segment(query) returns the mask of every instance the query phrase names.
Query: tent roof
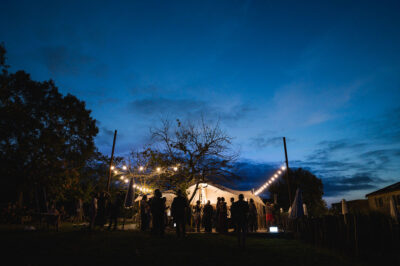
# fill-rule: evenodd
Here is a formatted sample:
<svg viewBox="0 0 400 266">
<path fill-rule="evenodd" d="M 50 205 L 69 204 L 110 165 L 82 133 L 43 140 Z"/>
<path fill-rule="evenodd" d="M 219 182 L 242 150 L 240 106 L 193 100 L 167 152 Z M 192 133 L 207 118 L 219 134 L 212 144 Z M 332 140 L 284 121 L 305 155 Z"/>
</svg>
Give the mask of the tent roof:
<svg viewBox="0 0 400 266">
<path fill-rule="evenodd" d="M 240 194 L 244 195 L 245 199 L 250 200 L 248 199 L 253 199 L 255 203 L 260 205 L 265 206 L 264 202 L 262 200 L 259 196 L 254 195 L 251 191 L 240 191 L 227 188 L 221 185 L 210 183 L 200 183 L 199 187 L 193 200 L 191 204 L 195 204 L 197 200 L 201 197 L 204 204 L 208 200 L 210 200 L 211 204 L 216 204 L 218 197 L 224 197 L 227 203 L 232 197 L 237 201 Z M 166 197 L 166 205 L 169 206 L 171 205 L 173 200 L 176 195 L 173 191 L 169 190 L 162 193 L 162 197 Z M 188 197 L 190 197 L 194 191 L 196 185 L 192 185 L 187 189 Z M 140 196 L 135 199 L 135 201 L 139 201 L 143 198 Z M 150 198 L 154 195 L 148 195 L 148 198 Z"/>
<path fill-rule="evenodd" d="M 254 195 L 251 191 L 239 191 L 224 187 L 224 186 L 212 183 L 200 183 L 194 199 L 195 201 L 199 199 L 201 193 L 203 194 L 202 197 L 204 201 L 209 199 L 212 204 L 216 204 L 218 197 L 224 197 L 226 202 L 233 197 L 237 201 L 240 194 L 244 195 L 245 199 L 253 199 L 255 203 L 265 206 L 264 202 L 262 200 L 259 196 Z M 190 197 L 194 191 L 196 185 L 191 185 L 187 191 Z"/>
</svg>

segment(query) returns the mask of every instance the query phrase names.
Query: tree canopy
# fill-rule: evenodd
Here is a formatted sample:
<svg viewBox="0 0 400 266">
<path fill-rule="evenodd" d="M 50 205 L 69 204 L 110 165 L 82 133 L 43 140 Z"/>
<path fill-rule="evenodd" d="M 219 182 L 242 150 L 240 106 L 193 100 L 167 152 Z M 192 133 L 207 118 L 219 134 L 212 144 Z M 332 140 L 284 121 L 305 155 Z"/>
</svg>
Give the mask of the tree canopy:
<svg viewBox="0 0 400 266">
<path fill-rule="evenodd" d="M 295 169 L 289 169 L 289 182 L 291 187 L 292 201 L 294 198 L 297 187 L 302 190 L 302 196 L 303 202 L 307 205 L 308 213 L 312 216 L 318 216 L 324 214 L 326 211 L 326 202 L 322 199 L 323 193 L 323 184 L 321 180 L 314 175 L 309 171 L 301 168 Z M 289 208 L 288 189 L 286 175 L 284 175 L 283 178 L 278 179 L 277 181 L 270 185 L 269 192 L 273 194 L 277 194 L 278 204 L 287 210 Z"/>
<path fill-rule="evenodd" d="M 19 195 L 23 194 L 32 196 L 36 187 L 46 188 L 47 194 L 53 197 L 58 197 L 68 190 L 73 189 L 79 177 L 79 170 L 86 164 L 86 160 L 92 156 L 95 150 L 94 138 L 98 132 L 95 119 L 91 118 L 91 111 L 86 108 L 85 103 L 70 94 L 62 95 L 52 80 L 40 82 L 32 80 L 29 74 L 23 71 L 19 71 L 15 73 L 7 73 L 5 63 L 5 49 L 1 45 L 0 52 L 0 63 L 3 68 L 0 78 L 1 89 L 0 94 L 0 159 L 2 163 L 1 172 L 1 182 L 0 186 L 4 197 L 12 198 L 11 192 L 18 191 Z"/>
<path fill-rule="evenodd" d="M 214 123 L 208 123 L 203 119 L 196 122 L 190 121 L 181 122 L 178 118 L 175 122 L 168 120 L 162 120 L 162 126 L 151 130 L 152 138 L 154 142 L 152 146 L 139 153 L 132 153 L 131 162 L 134 161 L 133 165 L 140 166 L 146 166 L 152 174 L 148 176 L 147 182 L 157 187 L 165 189 L 186 189 L 189 185 L 209 181 L 207 180 L 227 179 L 235 176 L 231 170 L 237 155 L 233 150 L 231 146 L 232 138 L 222 131 L 218 122 Z"/>
</svg>

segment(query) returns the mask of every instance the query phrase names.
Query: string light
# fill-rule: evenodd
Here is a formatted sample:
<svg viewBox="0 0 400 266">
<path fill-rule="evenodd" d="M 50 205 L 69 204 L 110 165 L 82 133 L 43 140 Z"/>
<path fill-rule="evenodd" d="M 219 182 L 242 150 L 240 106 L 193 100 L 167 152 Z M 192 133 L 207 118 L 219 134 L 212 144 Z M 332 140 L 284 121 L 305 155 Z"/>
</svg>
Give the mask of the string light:
<svg viewBox="0 0 400 266">
<path fill-rule="evenodd" d="M 111 166 L 110 169 L 113 170 L 115 169 L 115 166 Z"/>
<path fill-rule="evenodd" d="M 123 165 L 122 168 L 123 170 L 127 170 L 127 166 L 125 165 Z"/>
<path fill-rule="evenodd" d="M 139 168 L 139 171 L 143 171 L 144 169 L 143 165 L 142 167 L 141 165 Z"/>
<path fill-rule="evenodd" d="M 162 170 L 160 169 L 162 168 L 158 167 L 156 168 L 157 172 L 160 172 Z"/>
<path fill-rule="evenodd" d="M 277 171 L 268 181 L 257 190 L 254 192 L 256 196 L 262 192 L 271 184 L 282 174 L 282 170 L 283 172 L 286 168 L 287 167 L 283 166 L 279 168 L 281 169 Z"/>
<path fill-rule="evenodd" d="M 173 170 L 176 171 L 179 169 L 175 166 L 174 168 L 173 166 Z"/>
</svg>

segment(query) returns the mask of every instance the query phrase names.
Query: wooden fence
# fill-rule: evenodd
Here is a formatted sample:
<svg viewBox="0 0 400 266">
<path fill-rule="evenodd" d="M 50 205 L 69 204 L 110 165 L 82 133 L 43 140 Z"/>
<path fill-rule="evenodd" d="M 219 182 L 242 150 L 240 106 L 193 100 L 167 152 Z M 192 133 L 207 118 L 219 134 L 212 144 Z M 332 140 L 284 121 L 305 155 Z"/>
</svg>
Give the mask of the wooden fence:
<svg viewBox="0 0 400 266">
<path fill-rule="evenodd" d="M 391 218 L 378 214 L 362 215 L 346 214 L 348 215 L 326 216 L 319 218 L 303 218 L 294 220 L 290 220 L 286 218 L 282 219 L 281 226 L 288 231 L 292 231 L 297 238 L 311 244 L 336 250 L 355 257 L 378 262 L 386 262 L 396 263 L 393 265 L 400 265 L 400 229 L 399 224 L 394 222 Z"/>
</svg>

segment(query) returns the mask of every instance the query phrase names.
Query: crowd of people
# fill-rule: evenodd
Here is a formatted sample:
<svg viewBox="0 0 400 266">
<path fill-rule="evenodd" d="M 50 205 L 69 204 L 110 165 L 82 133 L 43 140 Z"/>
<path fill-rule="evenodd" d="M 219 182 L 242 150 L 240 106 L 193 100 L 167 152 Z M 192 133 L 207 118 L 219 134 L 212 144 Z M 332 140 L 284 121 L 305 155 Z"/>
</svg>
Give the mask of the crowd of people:
<svg viewBox="0 0 400 266">
<path fill-rule="evenodd" d="M 167 225 L 172 225 L 175 229 L 178 237 L 185 237 L 187 225 L 199 233 L 204 227 L 204 232 L 208 233 L 212 232 L 214 227 L 216 232 L 223 233 L 227 233 L 229 229 L 233 229 L 238 235 L 239 243 L 243 247 L 247 232 L 255 232 L 258 227 L 258 214 L 256 206 L 253 199 L 248 202 L 244 200 L 243 194 L 239 194 L 239 200 L 235 201 L 232 197 L 228 206 L 224 197 L 218 197 L 215 208 L 208 199 L 207 203 L 202 205 L 198 200 L 195 205 L 191 208 L 185 195 L 179 189 L 170 207 L 166 206 L 166 198 L 162 196 L 161 190 L 156 189 L 153 197 L 149 200 L 145 194 L 140 201 L 140 227 L 142 231 L 151 231 L 154 235 L 163 236 Z M 171 218 L 168 217 L 168 207 L 170 210 Z"/>
<path fill-rule="evenodd" d="M 234 231 L 241 237 L 239 242 L 243 246 L 246 232 L 256 232 L 258 228 L 259 215 L 253 198 L 246 202 L 241 194 L 236 202 L 234 198 L 230 198 L 228 204 L 224 197 L 218 197 L 215 206 L 209 200 L 203 205 L 199 200 L 192 207 L 189 203 L 188 200 L 182 191 L 178 190 L 176 196 L 173 200 L 171 206 L 167 206 L 165 197 L 163 197 L 160 190 L 156 189 L 153 196 L 149 200 L 145 194 L 139 202 L 138 215 L 140 218 L 140 229 L 143 231 L 151 231 L 154 235 L 163 236 L 166 227 L 175 228 L 178 237 L 184 237 L 188 227 L 193 231 L 210 233 L 214 231 L 220 233 L 227 233 L 229 230 Z M 78 199 L 76 203 L 75 215 L 70 217 L 70 221 L 77 223 L 88 222 L 88 228 L 91 230 L 98 228 L 103 229 L 108 222 L 108 230 L 116 230 L 119 218 L 123 216 L 124 206 L 124 191 L 119 191 L 112 201 L 110 194 L 106 192 L 97 193 L 93 194 L 90 203 L 84 205 L 82 199 Z M 51 204 L 46 204 L 47 209 L 46 214 L 50 223 L 58 230 L 61 221 L 66 219 L 67 215 L 62 205 L 57 209 L 55 203 Z M 3 211 L 3 219 L 16 222 L 21 212 L 15 205 L 9 204 Z M 267 203 L 265 211 L 266 226 L 274 224 L 274 206 Z"/>
</svg>

